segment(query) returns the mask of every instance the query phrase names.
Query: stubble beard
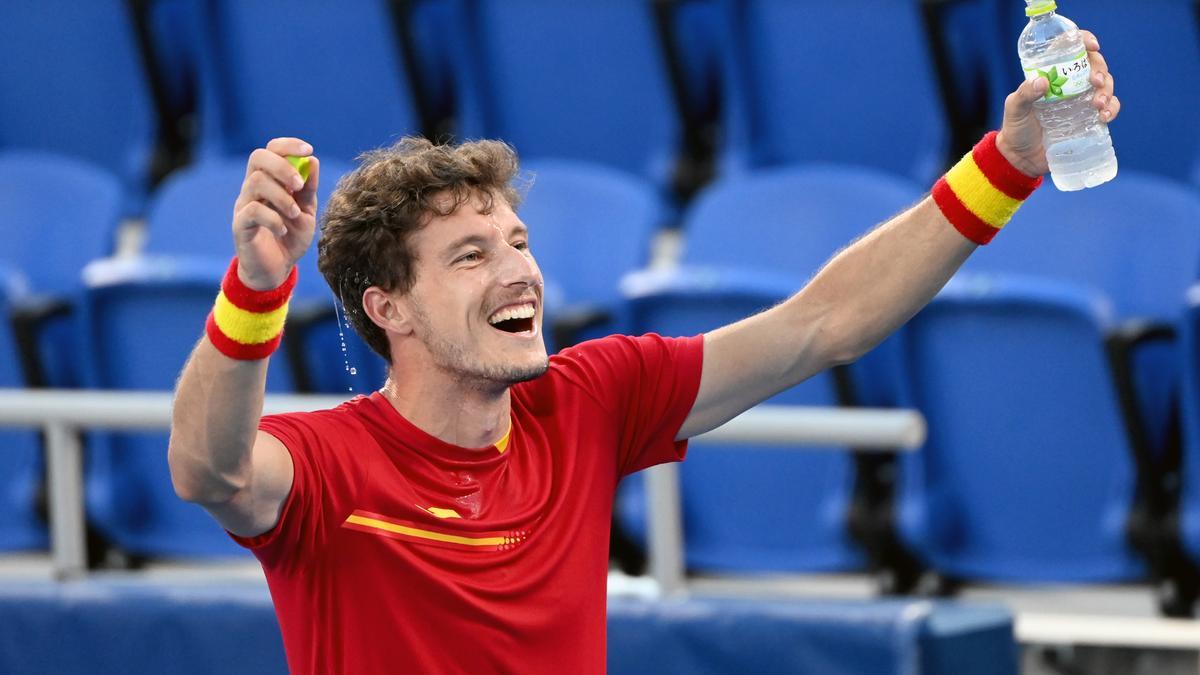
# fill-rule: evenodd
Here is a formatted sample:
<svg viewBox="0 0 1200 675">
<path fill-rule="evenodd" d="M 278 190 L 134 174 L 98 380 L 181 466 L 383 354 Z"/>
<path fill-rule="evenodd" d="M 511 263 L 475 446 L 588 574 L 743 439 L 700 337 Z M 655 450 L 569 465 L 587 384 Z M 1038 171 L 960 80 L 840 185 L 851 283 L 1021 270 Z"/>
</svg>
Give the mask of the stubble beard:
<svg viewBox="0 0 1200 675">
<path fill-rule="evenodd" d="M 436 367 L 455 375 L 460 382 L 479 389 L 492 389 L 498 387 L 506 387 L 519 383 L 535 379 L 548 371 L 548 358 L 541 358 L 537 363 L 519 364 L 489 364 L 484 362 L 474 353 L 462 344 L 446 339 L 433 328 L 428 316 L 420 306 L 414 306 L 420 337 L 427 346 Z"/>
</svg>

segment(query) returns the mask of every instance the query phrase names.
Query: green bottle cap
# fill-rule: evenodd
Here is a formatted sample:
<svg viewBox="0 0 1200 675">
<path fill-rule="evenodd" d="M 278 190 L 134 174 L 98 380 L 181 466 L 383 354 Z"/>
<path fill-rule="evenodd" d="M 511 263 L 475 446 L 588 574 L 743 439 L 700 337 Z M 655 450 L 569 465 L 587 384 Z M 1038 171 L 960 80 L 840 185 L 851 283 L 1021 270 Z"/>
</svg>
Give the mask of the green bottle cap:
<svg viewBox="0 0 1200 675">
<path fill-rule="evenodd" d="M 1041 15 L 1054 11 L 1057 7 L 1055 0 L 1026 0 L 1028 5 L 1025 11 L 1026 15 L 1030 17 Z"/>
</svg>

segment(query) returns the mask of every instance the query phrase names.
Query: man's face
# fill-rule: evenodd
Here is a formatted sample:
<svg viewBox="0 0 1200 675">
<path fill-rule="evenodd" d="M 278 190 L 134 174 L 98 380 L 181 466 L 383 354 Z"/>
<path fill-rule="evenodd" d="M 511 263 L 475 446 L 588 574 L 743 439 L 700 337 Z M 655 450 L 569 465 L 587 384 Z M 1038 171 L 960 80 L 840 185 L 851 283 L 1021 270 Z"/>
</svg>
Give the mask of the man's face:
<svg viewBox="0 0 1200 675">
<path fill-rule="evenodd" d="M 495 197 L 490 214 L 480 213 L 478 200 L 467 202 L 448 217 L 435 217 L 412 236 L 411 244 L 415 259 L 415 282 L 408 296 L 415 337 L 424 344 L 432 365 L 466 382 L 482 386 L 507 385 L 537 377 L 547 370 L 548 360 L 542 333 L 542 276 L 529 250 L 527 229 L 503 198 Z"/>
</svg>

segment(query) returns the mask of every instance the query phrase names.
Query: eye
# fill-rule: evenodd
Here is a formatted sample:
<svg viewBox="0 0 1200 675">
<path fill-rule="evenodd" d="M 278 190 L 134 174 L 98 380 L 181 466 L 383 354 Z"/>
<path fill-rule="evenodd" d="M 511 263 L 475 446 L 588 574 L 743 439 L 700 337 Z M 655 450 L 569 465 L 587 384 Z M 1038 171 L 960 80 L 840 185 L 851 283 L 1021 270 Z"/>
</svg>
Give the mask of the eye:
<svg viewBox="0 0 1200 675">
<path fill-rule="evenodd" d="M 478 251 L 472 251 L 457 258 L 454 262 L 455 264 L 467 262 L 476 262 L 482 259 L 482 254 Z"/>
<path fill-rule="evenodd" d="M 529 249 L 529 245 L 527 241 L 517 241 L 511 245 L 518 250 L 525 251 Z"/>
</svg>

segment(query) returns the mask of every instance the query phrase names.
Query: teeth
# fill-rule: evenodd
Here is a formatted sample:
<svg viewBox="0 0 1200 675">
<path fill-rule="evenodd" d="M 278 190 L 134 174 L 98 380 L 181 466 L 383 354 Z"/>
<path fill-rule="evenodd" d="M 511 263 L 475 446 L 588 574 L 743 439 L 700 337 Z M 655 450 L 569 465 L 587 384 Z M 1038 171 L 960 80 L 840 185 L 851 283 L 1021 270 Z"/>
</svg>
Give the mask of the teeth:
<svg viewBox="0 0 1200 675">
<path fill-rule="evenodd" d="M 506 320 L 517 319 L 533 318 L 535 314 L 535 309 L 533 303 L 504 308 L 489 318 L 489 323 L 493 325 Z"/>
</svg>

